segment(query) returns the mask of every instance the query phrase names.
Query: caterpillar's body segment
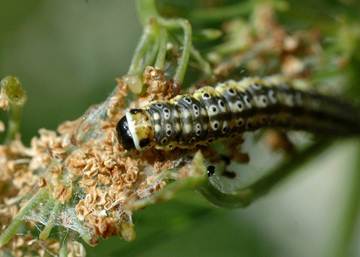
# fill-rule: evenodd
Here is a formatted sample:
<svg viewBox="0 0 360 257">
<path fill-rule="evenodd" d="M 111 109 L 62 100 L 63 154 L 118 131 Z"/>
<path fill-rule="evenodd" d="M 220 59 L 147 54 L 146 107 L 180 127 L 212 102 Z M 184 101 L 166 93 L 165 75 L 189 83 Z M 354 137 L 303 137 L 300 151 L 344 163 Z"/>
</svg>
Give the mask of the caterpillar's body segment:
<svg viewBox="0 0 360 257">
<path fill-rule="evenodd" d="M 360 135 L 360 111 L 352 105 L 329 96 L 322 95 L 315 92 L 296 89 L 287 84 L 279 77 L 274 76 L 262 79 L 256 78 L 246 78 L 240 81 L 229 81 L 219 84 L 215 87 L 206 86 L 195 91 L 192 95 L 188 94 L 180 95 L 168 101 L 159 101 L 153 102 L 140 109 L 130 109 L 117 125 L 117 130 L 120 141 L 126 149 L 134 148 L 141 150 L 151 147 L 155 147 L 159 149 L 170 150 L 176 148 L 192 148 L 199 145 L 205 145 L 217 138 L 227 137 L 248 131 L 252 131 L 264 127 L 269 127 L 302 130 L 333 135 Z"/>
</svg>

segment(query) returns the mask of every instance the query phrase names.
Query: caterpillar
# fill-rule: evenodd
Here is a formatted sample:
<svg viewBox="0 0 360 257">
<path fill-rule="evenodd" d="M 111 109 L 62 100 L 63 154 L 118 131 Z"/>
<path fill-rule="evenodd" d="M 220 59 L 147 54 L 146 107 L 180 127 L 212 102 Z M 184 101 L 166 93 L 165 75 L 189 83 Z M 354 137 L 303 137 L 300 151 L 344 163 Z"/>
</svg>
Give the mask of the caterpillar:
<svg viewBox="0 0 360 257">
<path fill-rule="evenodd" d="M 127 151 L 131 149 L 143 150 L 152 147 L 164 150 L 171 150 L 175 148 L 191 148 L 208 144 L 218 138 L 230 137 L 248 131 L 252 131 L 262 128 L 270 127 L 291 130 L 300 130 L 333 136 L 349 136 L 360 135 L 360 110 L 351 104 L 331 96 L 324 95 L 312 90 L 305 90 L 296 88 L 279 76 L 270 76 L 262 79 L 255 77 L 245 78 L 239 81 L 231 80 L 218 84 L 214 87 L 206 86 L 197 90 L 192 94 L 185 94 L 179 95 L 167 101 L 154 101 L 141 108 L 128 109 L 125 114 L 119 121 L 116 127 L 119 141 Z"/>
</svg>

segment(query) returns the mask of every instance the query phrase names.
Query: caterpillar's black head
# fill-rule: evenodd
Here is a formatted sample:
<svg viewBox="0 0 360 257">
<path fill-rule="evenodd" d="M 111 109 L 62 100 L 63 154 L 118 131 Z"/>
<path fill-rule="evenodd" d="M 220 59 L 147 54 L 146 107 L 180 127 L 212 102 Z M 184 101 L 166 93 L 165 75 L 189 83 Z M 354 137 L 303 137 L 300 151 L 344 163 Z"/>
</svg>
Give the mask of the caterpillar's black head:
<svg viewBox="0 0 360 257">
<path fill-rule="evenodd" d="M 126 150 L 136 149 L 140 151 L 144 150 L 152 146 L 154 142 L 153 137 L 154 139 L 154 132 L 152 127 L 151 122 L 146 111 L 142 109 L 131 109 L 126 112 L 124 117 L 120 119 L 117 125 L 117 130 L 119 142 L 123 145 Z"/>
<path fill-rule="evenodd" d="M 131 134 L 129 129 L 128 122 L 126 118 L 126 116 L 122 117 L 117 124 L 116 128 L 119 142 L 121 143 L 126 150 L 130 150 L 135 148 L 134 142 Z"/>
</svg>

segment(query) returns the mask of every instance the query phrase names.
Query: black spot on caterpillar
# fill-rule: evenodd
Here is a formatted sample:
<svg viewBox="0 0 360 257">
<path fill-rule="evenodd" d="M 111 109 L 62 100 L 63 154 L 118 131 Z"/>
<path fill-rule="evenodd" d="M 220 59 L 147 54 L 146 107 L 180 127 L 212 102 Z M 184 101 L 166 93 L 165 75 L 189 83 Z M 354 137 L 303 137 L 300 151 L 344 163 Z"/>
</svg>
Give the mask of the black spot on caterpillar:
<svg viewBox="0 0 360 257">
<path fill-rule="evenodd" d="M 127 111 L 125 115 L 118 123 L 117 127 L 118 137 L 125 149 L 133 149 L 142 150 L 152 147 L 165 150 L 171 150 L 177 147 L 182 148 L 191 148 L 207 144 L 217 138 L 228 137 L 235 134 L 267 127 L 281 128 L 289 130 L 301 130 L 333 136 L 349 136 L 360 135 L 360 110 L 349 103 L 340 100 L 334 97 L 323 95 L 318 92 L 298 89 L 286 83 L 281 77 L 273 76 L 262 79 L 258 78 L 246 78 L 240 81 L 231 80 L 212 87 L 208 86 L 198 89 L 192 94 L 179 95 L 168 101 L 158 101 L 152 102 L 140 109 L 132 109 Z"/>
</svg>

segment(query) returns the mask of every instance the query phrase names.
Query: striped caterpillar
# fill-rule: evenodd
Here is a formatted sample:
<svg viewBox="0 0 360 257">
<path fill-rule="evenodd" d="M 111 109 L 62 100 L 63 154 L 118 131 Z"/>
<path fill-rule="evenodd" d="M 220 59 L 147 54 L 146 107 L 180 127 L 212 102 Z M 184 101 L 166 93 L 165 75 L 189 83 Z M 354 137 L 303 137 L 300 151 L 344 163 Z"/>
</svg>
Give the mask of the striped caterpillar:
<svg viewBox="0 0 360 257">
<path fill-rule="evenodd" d="M 281 128 L 289 130 L 301 130 L 333 136 L 347 136 L 360 135 L 360 110 L 350 104 L 330 96 L 323 95 L 313 91 L 297 89 L 289 85 L 281 77 L 271 76 L 263 79 L 257 78 L 246 78 L 239 81 L 230 80 L 212 87 L 208 86 L 200 88 L 192 94 L 179 95 L 167 101 L 154 101 L 140 109 L 131 109 L 126 112 L 125 116 L 121 118 L 117 125 L 117 130 L 119 141 L 126 149 L 133 149 L 142 150 L 152 147 L 164 150 L 171 150 L 175 148 L 191 148 L 207 144 L 218 138 L 228 137 L 248 131 L 252 131 L 266 127 Z"/>
</svg>

